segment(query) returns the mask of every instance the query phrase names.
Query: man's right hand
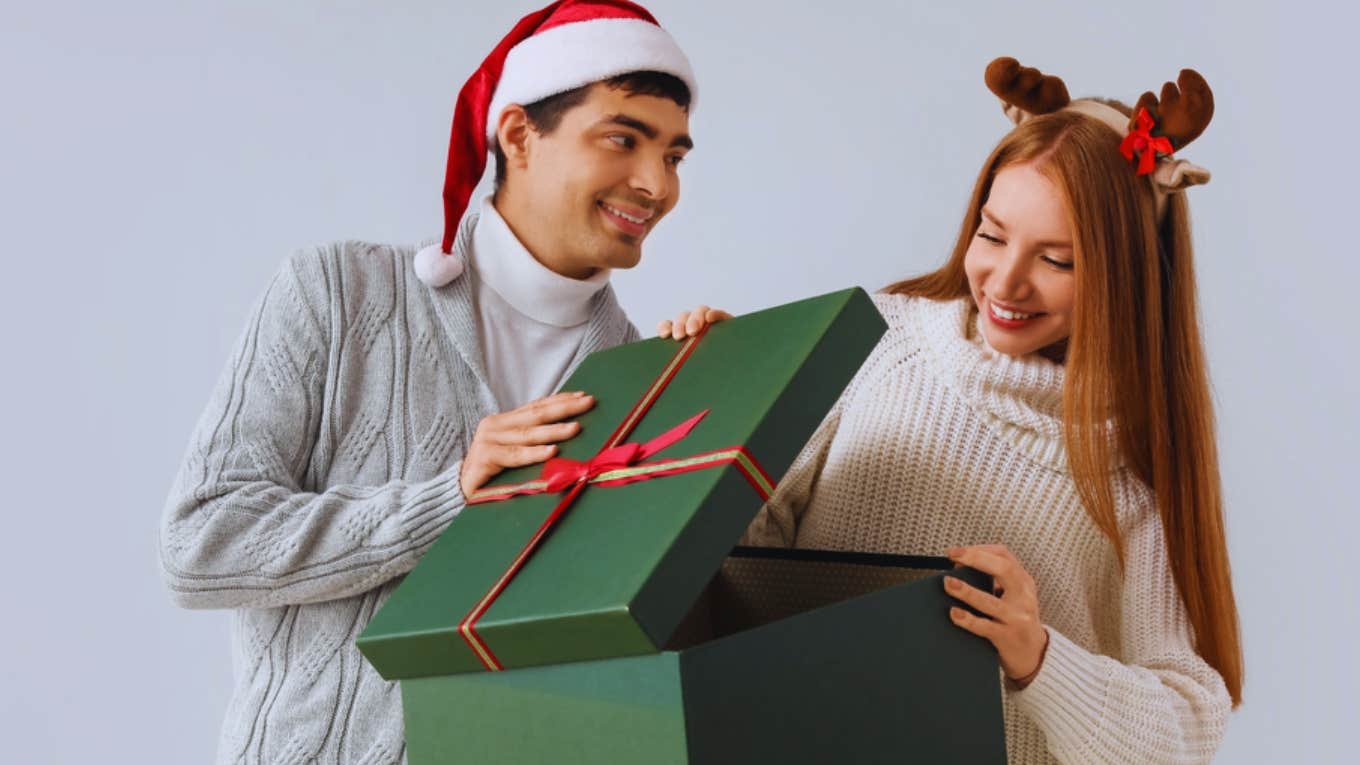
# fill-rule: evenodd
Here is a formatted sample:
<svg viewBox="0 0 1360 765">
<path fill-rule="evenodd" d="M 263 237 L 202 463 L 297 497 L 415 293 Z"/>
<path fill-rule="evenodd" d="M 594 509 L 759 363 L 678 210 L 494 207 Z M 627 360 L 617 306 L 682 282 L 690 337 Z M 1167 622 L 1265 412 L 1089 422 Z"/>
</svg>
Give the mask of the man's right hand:
<svg viewBox="0 0 1360 765">
<path fill-rule="evenodd" d="M 462 465 L 460 483 L 465 497 L 469 496 L 505 469 L 545 462 L 557 453 L 557 443 L 574 437 L 581 430 L 578 421 L 562 422 L 579 415 L 594 407 L 595 399 L 582 392 L 560 393 L 534 401 L 516 409 L 486 417 L 480 422 Z"/>
</svg>

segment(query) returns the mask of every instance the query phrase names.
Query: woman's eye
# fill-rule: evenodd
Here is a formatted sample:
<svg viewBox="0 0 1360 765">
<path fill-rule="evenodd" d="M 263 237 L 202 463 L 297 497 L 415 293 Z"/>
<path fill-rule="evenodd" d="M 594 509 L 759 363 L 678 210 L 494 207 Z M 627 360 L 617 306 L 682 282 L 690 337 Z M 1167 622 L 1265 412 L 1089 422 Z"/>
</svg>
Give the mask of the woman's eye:
<svg viewBox="0 0 1360 765">
<path fill-rule="evenodd" d="M 1003 243 L 1001 239 L 981 232 L 977 234 L 978 237 L 987 241 L 991 243 L 999 245 Z"/>
<path fill-rule="evenodd" d="M 1073 267 L 1073 263 L 1059 260 L 1046 256 L 1042 256 L 1042 260 L 1055 267 L 1061 270 L 1071 270 Z"/>
</svg>

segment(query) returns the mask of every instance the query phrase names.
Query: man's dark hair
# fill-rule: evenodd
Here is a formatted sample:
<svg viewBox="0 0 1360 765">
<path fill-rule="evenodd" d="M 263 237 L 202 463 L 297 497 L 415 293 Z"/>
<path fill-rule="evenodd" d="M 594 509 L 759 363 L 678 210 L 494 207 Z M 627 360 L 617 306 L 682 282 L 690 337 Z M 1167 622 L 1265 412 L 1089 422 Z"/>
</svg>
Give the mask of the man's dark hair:
<svg viewBox="0 0 1360 765">
<path fill-rule="evenodd" d="M 676 76 L 658 71 L 635 71 L 604 80 L 603 84 L 612 89 L 622 89 L 632 95 L 655 96 L 670 99 L 687 112 L 691 101 L 691 94 L 687 85 Z M 549 134 L 559 126 L 564 115 L 573 108 L 584 102 L 593 83 L 541 99 L 523 106 L 529 123 L 534 130 L 541 134 Z M 505 178 L 505 157 L 498 140 L 493 135 L 492 144 L 496 162 L 495 187 L 498 191 Z"/>
</svg>

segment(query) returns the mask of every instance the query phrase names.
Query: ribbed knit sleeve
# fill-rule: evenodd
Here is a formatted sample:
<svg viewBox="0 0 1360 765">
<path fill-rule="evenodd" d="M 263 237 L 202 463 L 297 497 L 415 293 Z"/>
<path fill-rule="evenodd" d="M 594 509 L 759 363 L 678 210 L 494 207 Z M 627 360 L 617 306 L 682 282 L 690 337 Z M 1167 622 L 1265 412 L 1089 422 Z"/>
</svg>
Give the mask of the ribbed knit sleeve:
<svg viewBox="0 0 1360 765">
<path fill-rule="evenodd" d="M 1187 764 L 1209 762 L 1220 744 L 1232 704 L 1221 677 L 1194 650 L 1190 625 L 1176 590 L 1167 558 L 1160 519 L 1150 502 L 1125 532 L 1127 562 L 1120 593 L 1120 659 L 1087 651 L 1050 625 L 1050 644 L 1040 673 L 1024 691 L 1011 691 L 1011 701 L 1043 731 L 1050 752 L 1061 763 Z"/>
<path fill-rule="evenodd" d="M 330 330 L 337 304 L 327 292 L 323 252 L 305 250 L 288 259 L 259 302 L 196 427 L 164 509 L 160 531 L 160 556 L 165 580 L 179 605 L 196 608 L 256 608 L 324 601 L 360 594 L 411 569 L 420 555 L 465 505 L 459 482 L 460 460 L 429 480 L 417 482 L 394 480 L 375 486 L 333 484 L 318 492 L 305 490 L 307 472 L 322 424 L 330 350 Z"/>
</svg>

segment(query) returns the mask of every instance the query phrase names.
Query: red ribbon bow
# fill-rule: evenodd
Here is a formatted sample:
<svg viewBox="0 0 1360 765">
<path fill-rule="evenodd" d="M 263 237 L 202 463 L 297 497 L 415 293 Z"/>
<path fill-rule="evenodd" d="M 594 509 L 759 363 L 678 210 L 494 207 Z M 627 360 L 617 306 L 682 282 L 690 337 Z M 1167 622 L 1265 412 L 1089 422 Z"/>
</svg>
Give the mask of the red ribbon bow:
<svg viewBox="0 0 1360 765">
<path fill-rule="evenodd" d="M 1136 174 L 1140 176 L 1152 173 L 1155 168 L 1157 152 L 1169 156 L 1173 153 L 1173 147 L 1169 139 L 1164 136 L 1153 136 L 1151 132 L 1155 122 L 1145 107 L 1140 108 L 1135 118 L 1136 124 L 1122 141 L 1119 148 L 1125 158 L 1132 161 L 1136 152 L 1139 156 Z"/>
<path fill-rule="evenodd" d="M 645 443 L 628 443 L 605 449 L 589 460 L 584 462 L 567 458 L 555 458 L 545 462 L 541 478 L 547 482 L 544 492 L 549 493 L 559 493 L 578 483 L 586 483 L 603 473 L 633 466 L 651 457 L 686 437 L 693 429 L 710 411 L 706 409 L 695 416 Z"/>
</svg>

